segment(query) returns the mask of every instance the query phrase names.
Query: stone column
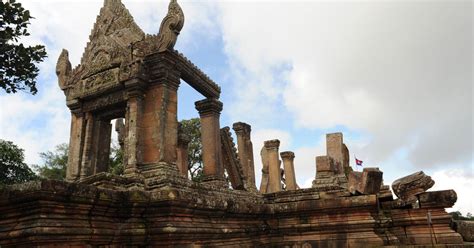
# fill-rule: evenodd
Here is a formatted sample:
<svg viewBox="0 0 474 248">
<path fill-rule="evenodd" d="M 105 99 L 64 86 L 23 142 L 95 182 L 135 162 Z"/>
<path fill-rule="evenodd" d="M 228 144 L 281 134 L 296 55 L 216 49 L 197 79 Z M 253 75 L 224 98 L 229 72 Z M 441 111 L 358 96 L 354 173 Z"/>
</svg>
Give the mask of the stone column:
<svg viewBox="0 0 474 248">
<path fill-rule="evenodd" d="M 343 162 L 344 164 L 344 153 L 343 134 L 341 133 L 331 133 L 326 135 L 326 142 L 327 156 L 333 158 L 336 166 L 336 174 L 340 174 L 344 173 Z"/>
<path fill-rule="evenodd" d="M 141 145 L 139 141 L 139 136 L 141 132 L 141 125 L 143 106 L 143 96 L 141 92 L 137 91 L 130 91 L 129 94 L 129 98 L 127 102 L 126 117 L 126 131 L 124 158 L 125 162 L 124 176 L 135 176 L 138 172 L 138 164 L 141 159 Z"/>
<path fill-rule="evenodd" d="M 260 189 L 260 193 L 264 194 L 267 193 L 269 177 L 268 174 L 269 173 L 268 156 L 267 151 L 265 147 L 266 146 L 262 147 L 260 154 L 262 163 L 262 171 Z"/>
<path fill-rule="evenodd" d="M 70 181 L 75 181 L 80 178 L 80 174 L 82 157 L 82 153 L 84 137 L 85 125 L 85 119 L 83 113 L 71 113 L 71 125 L 69 146 L 68 157 L 68 161 L 66 175 L 66 180 L 72 182 Z"/>
<path fill-rule="evenodd" d="M 281 152 L 280 155 L 283 161 L 284 167 L 285 178 L 286 188 L 288 190 L 296 190 L 297 188 L 296 180 L 295 176 L 294 167 L 294 160 L 295 156 L 293 152 L 289 151 L 285 151 L 287 152 Z"/>
<path fill-rule="evenodd" d="M 253 146 L 251 140 L 251 126 L 245 123 L 241 122 L 233 123 L 233 129 L 235 132 L 237 137 L 238 153 L 241 165 L 242 165 L 243 171 L 247 181 L 247 185 L 252 189 L 256 189 L 255 178 L 254 162 L 253 153 Z"/>
<path fill-rule="evenodd" d="M 190 138 L 182 133 L 178 131 L 178 136 L 177 157 L 177 161 L 176 163 L 178 168 L 179 174 L 186 178 L 188 177 L 188 145 L 190 141 Z"/>
<path fill-rule="evenodd" d="M 143 164 L 150 169 L 157 169 L 163 171 L 167 171 L 171 173 L 178 172 L 176 165 L 177 159 L 178 125 L 177 114 L 178 102 L 178 96 L 177 92 L 180 84 L 180 74 L 175 61 L 171 60 L 164 54 L 147 57 L 144 62 L 147 66 L 147 71 L 148 81 L 145 85 L 143 105 L 143 114 L 141 124 L 142 131 L 139 140 L 141 143 Z"/>
<path fill-rule="evenodd" d="M 81 166 L 80 179 L 82 179 L 88 176 L 92 175 L 93 171 L 92 164 L 92 152 L 94 124 L 94 119 L 93 115 L 89 112 L 85 114 L 85 126 L 84 141 L 82 151 L 82 161 Z"/>
<path fill-rule="evenodd" d="M 216 99 L 205 99 L 195 103 L 196 108 L 199 112 L 201 120 L 202 155 L 204 167 L 203 171 L 206 181 L 219 180 L 224 180 L 224 170 L 222 160 L 221 148 L 220 127 L 219 119 L 223 104 Z"/>
<path fill-rule="evenodd" d="M 269 169 L 269 180 L 267 193 L 271 193 L 281 191 L 281 181 L 280 164 L 278 151 L 280 143 L 280 141 L 278 140 L 271 140 L 263 142 L 267 153 Z"/>
<path fill-rule="evenodd" d="M 111 134 L 112 126 L 110 121 L 99 120 L 94 123 L 94 143 L 93 150 L 94 148 L 93 164 L 93 175 L 101 172 L 107 172 L 109 163 L 110 152 Z"/>
<path fill-rule="evenodd" d="M 176 152 L 178 136 L 177 105 L 177 92 L 179 81 L 177 77 L 178 82 L 166 82 L 151 86 L 146 92 L 144 100 L 144 106 L 142 124 L 142 135 L 140 139 L 143 143 L 143 163 L 148 164 L 156 164 L 160 162 L 166 163 L 170 166 L 176 162 Z"/>
</svg>

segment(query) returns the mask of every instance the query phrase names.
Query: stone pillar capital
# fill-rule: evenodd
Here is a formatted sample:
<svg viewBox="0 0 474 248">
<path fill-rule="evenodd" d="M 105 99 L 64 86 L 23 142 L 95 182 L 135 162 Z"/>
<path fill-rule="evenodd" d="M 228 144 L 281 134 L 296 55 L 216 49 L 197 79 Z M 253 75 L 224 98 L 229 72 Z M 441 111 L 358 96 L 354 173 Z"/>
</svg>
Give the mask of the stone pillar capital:
<svg viewBox="0 0 474 248">
<path fill-rule="evenodd" d="M 126 81 L 124 84 L 127 91 L 127 97 L 130 98 L 138 97 L 143 98 L 144 93 L 145 91 L 146 85 L 143 81 L 136 79 L 133 79 Z"/>
<path fill-rule="evenodd" d="M 280 144 L 280 141 L 277 139 L 272 140 L 264 141 L 264 147 L 267 149 L 278 149 Z"/>
<path fill-rule="evenodd" d="M 295 157 L 294 153 L 290 151 L 285 151 L 280 153 L 281 158 L 285 160 L 285 159 L 289 160 L 293 160 Z"/>
<path fill-rule="evenodd" d="M 180 84 L 181 73 L 177 66 L 176 62 L 173 57 L 169 52 L 165 52 L 161 53 L 157 53 L 151 56 L 149 56 L 144 60 L 147 70 L 147 74 L 148 80 L 150 85 L 163 85 L 174 90 L 177 90 Z"/>
<path fill-rule="evenodd" d="M 220 114 L 223 108 L 223 103 L 218 100 L 213 98 L 210 98 L 195 102 L 195 106 L 201 116 L 213 115 Z"/>
<path fill-rule="evenodd" d="M 251 126 L 249 124 L 241 122 L 238 122 L 233 124 L 233 129 L 236 133 L 237 134 L 250 134 L 251 130 Z"/>
</svg>

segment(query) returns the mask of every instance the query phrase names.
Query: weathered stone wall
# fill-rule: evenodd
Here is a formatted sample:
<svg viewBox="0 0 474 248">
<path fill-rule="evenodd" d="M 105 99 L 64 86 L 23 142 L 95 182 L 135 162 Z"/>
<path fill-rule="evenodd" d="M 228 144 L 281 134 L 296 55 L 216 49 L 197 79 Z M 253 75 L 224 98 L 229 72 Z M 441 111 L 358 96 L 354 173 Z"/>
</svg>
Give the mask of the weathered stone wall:
<svg viewBox="0 0 474 248">
<path fill-rule="evenodd" d="M 110 190 L 87 185 L 46 180 L 8 187 L 0 190 L 0 243 L 1 247 L 18 246 L 89 246 L 126 246 L 171 247 L 192 245 L 214 247 L 281 247 L 285 246 L 308 247 L 378 247 L 386 245 L 430 245 L 433 239 L 437 244 L 462 244 L 462 237 L 449 228 L 450 218 L 443 208 L 395 209 L 379 209 L 376 195 L 351 196 L 349 192 L 319 192 L 315 189 L 306 189 L 261 195 L 244 191 L 236 191 L 182 180 L 181 187 L 167 186 L 148 191 L 138 190 Z M 429 210 L 432 217 L 431 237 L 426 217 Z"/>
</svg>

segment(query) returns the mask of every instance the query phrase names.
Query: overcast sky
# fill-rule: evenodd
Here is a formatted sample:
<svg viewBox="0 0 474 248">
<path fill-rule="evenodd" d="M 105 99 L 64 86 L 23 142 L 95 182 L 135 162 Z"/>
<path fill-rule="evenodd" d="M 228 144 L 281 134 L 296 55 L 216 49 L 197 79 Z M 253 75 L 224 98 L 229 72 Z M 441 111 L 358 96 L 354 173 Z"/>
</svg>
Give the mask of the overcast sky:
<svg viewBox="0 0 474 248">
<path fill-rule="evenodd" d="M 309 187 L 315 175 L 315 156 L 325 154 L 325 133 L 341 131 L 350 150 L 352 166 L 354 154 L 368 167 L 378 167 L 382 170 L 387 184 L 400 177 L 421 170 L 434 178 L 436 182 L 434 189 L 455 189 L 459 195 L 454 210 L 474 213 L 472 191 L 474 187 L 473 140 L 473 52 L 472 1 L 441 1 L 262 1 L 256 2 L 246 1 L 180 1 L 187 20 L 175 46 L 209 75 L 222 87 L 224 107 L 221 120 L 223 126 L 242 120 L 252 125 L 252 139 L 254 144 L 257 180 L 260 178 L 261 161 L 258 155 L 264 140 L 278 138 L 281 142 L 280 151 L 291 150 L 295 152 L 295 167 L 299 185 Z M 61 48 L 68 48 L 73 66 L 79 62 L 102 1 L 65 1 L 25 0 L 20 2 L 36 17 L 30 28 L 32 36 L 24 41 L 32 44 L 41 43 L 46 45 L 49 56 L 40 66 L 39 93 L 35 96 L 22 93 L 12 95 L 0 94 L 0 138 L 13 141 L 25 150 L 27 162 L 31 164 L 42 164 L 37 153 L 53 149 L 58 144 L 69 141 L 70 114 L 65 104 L 65 98 L 58 86 L 54 71 L 56 61 Z M 146 33 L 155 34 L 167 10 L 167 1 L 153 1 L 123 0 L 139 25 Z M 179 119 L 198 116 L 193 103 L 203 98 L 183 82 L 179 92 Z"/>
</svg>

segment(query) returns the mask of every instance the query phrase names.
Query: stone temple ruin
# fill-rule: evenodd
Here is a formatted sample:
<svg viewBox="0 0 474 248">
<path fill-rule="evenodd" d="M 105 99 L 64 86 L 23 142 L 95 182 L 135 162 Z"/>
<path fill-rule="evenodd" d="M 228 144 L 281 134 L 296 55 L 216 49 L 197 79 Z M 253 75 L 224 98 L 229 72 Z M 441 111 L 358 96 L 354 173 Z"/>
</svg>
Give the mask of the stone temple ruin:
<svg viewBox="0 0 474 248">
<path fill-rule="evenodd" d="M 57 65 L 58 81 L 67 98 L 66 104 L 71 111 L 71 128 L 66 182 L 44 180 L 6 187 L 0 190 L 0 246 L 145 247 L 367 247 L 446 244 L 455 246 L 463 243 L 462 237 L 450 228 L 451 218 L 444 209 L 453 206 L 457 198 L 454 190 L 426 192 L 435 182 L 421 171 L 393 182 L 392 189 L 398 198 L 394 199 L 389 186 L 383 184 L 382 173 L 378 168 L 366 168 L 361 172 L 352 171 L 349 162 L 349 153 L 341 133 L 327 134 L 327 155 L 316 157 L 316 174 L 312 188 L 302 189 L 296 183 L 293 161 L 295 154 L 289 151 L 279 152 L 279 140 L 270 140 L 265 142 L 260 154 L 263 166 L 261 183 L 258 189 L 255 181 L 254 158 L 250 124 L 236 122 L 232 128 L 237 138 L 237 145 L 233 141 L 230 127 L 220 128 L 219 117 L 224 105 L 219 100 L 221 88 L 185 57 L 173 49 L 178 35 L 184 24 L 184 15 L 176 0 L 171 0 L 167 16 L 163 19 L 158 35 L 144 35 L 120 0 L 105 0 L 84 52 L 80 65 L 72 69 L 66 49 L 61 53 Z M 191 181 L 187 172 L 187 138 L 179 132 L 177 117 L 177 93 L 181 79 L 203 95 L 204 99 L 195 103 L 201 122 L 204 181 L 200 183 Z M 124 154 L 125 171 L 123 177 L 107 173 L 113 119 L 118 119 L 116 127 Z M 225 182 L 224 171 L 229 175 L 230 186 Z"/>
</svg>

